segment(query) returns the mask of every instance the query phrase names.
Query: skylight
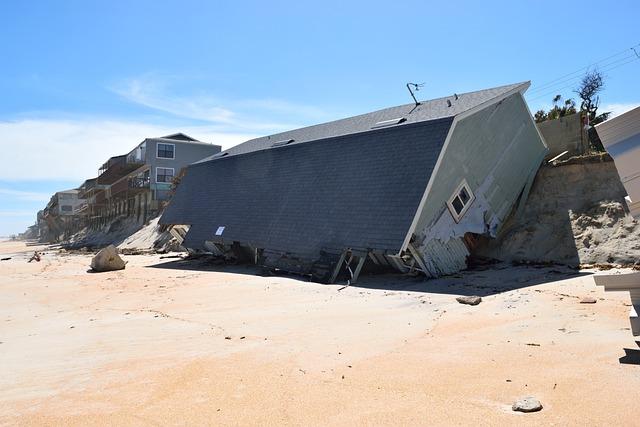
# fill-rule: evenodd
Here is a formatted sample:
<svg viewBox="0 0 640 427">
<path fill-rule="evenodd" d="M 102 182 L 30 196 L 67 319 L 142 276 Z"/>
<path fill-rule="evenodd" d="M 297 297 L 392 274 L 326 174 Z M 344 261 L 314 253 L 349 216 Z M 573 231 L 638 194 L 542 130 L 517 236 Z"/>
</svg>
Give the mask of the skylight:
<svg viewBox="0 0 640 427">
<path fill-rule="evenodd" d="M 287 140 L 283 140 L 274 142 L 271 147 L 275 147 L 287 145 L 295 141 L 294 139 L 289 139 Z"/>
<path fill-rule="evenodd" d="M 376 123 L 371 127 L 372 129 L 384 127 L 398 124 L 403 123 L 407 119 L 403 117 L 399 118 L 397 118 L 381 121 Z"/>
</svg>

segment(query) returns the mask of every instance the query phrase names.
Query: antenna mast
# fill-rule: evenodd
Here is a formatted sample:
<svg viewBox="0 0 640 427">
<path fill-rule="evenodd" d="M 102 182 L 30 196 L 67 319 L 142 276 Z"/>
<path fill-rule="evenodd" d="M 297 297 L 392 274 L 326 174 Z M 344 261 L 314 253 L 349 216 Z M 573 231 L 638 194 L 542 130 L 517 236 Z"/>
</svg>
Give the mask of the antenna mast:
<svg viewBox="0 0 640 427">
<path fill-rule="evenodd" d="M 412 89 L 413 88 L 416 92 L 420 90 L 420 88 L 424 86 L 424 83 L 419 84 L 413 83 L 407 83 L 406 86 L 410 94 L 414 101 L 416 106 L 420 105 L 420 101 L 419 103 L 416 98 Z"/>
</svg>

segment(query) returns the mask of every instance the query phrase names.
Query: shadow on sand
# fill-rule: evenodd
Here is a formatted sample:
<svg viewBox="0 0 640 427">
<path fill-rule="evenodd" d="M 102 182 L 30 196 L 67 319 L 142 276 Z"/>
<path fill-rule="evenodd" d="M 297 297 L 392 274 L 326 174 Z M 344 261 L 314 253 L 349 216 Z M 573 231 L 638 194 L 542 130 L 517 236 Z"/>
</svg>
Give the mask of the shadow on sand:
<svg viewBox="0 0 640 427">
<path fill-rule="evenodd" d="M 483 297 L 537 285 L 590 275 L 591 273 L 580 272 L 572 268 L 561 266 L 516 266 L 509 264 L 496 264 L 486 267 L 462 271 L 454 275 L 433 279 L 427 279 L 421 276 L 415 277 L 399 274 L 363 274 L 357 283 L 349 286 L 359 288 L 390 291 L 421 292 L 460 295 L 475 295 Z M 189 260 L 173 260 L 149 266 L 149 268 L 171 269 L 209 272 L 219 272 L 259 276 L 284 277 L 302 282 L 311 282 L 310 277 L 279 272 L 274 273 L 270 270 L 251 265 L 214 264 L 204 258 Z M 343 287 L 347 283 L 335 283 L 327 286 L 336 286 Z"/>
<path fill-rule="evenodd" d="M 636 349 L 630 349 L 624 348 L 625 356 L 619 358 L 619 363 L 621 364 L 640 365 L 640 350 Z M 636 345 L 640 346 L 640 341 L 636 341 Z"/>
</svg>

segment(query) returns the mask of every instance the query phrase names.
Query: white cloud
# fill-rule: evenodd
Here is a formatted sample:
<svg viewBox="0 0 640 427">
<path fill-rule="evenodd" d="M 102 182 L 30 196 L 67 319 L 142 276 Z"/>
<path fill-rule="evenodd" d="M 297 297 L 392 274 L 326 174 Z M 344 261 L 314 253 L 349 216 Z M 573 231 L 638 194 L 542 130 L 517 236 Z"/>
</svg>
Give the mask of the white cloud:
<svg viewBox="0 0 640 427">
<path fill-rule="evenodd" d="M 266 111 L 266 112 L 279 114 L 292 115 L 295 117 L 304 117 L 319 120 L 324 120 L 328 118 L 328 113 L 317 107 L 297 104 L 282 100 L 274 99 L 255 99 L 253 100 L 248 100 L 240 101 L 237 103 L 239 107 Z"/>
<path fill-rule="evenodd" d="M 639 106 L 640 106 L 640 102 L 638 103 L 613 103 L 601 106 L 599 109 L 599 112 L 611 112 L 611 118 L 615 117 L 628 111 Z"/>
<path fill-rule="evenodd" d="M 224 131 L 270 133 L 299 127 L 296 123 L 315 123 L 328 120 L 332 117 L 317 107 L 297 104 L 277 99 L 256 99 L 224 101 L 215 96 L 205 92 L 201 92 L 196 94 L 176 95 L 170 86 L 178 81 L 178 78 L 148 73 L 141 76 L 121 81 L 109 89 L 129 101 L 174 116 L 207 122 L 217 125 L 219 129 Z M 272 120 L 278 118 L 285 120 Z"/>
<path fill-rule="evenodd" d="M 0 188 L 0 196 L 5 196 L 22 201 L 39 202 L 48 202 L 51 196 L 46 193 L 35 192 L 15 190 L 12 189 Z M 0 211 L 0 216 L 2 216 L 2 212 L 9 212 L 7 211 Z"/>
<path fill-rule="evenodd" d="M 209 97 L 200 96 L 191 98 L 177 97 L 167 97 L 164 93 L 166 89 L 165 85 L 161 79 L 155 78 L 150 75 L 146 75 L 141 77 L 125 81 L 113 88 L 113 91 L 130 101 L 150 108 L 169 113 L 176 116 L 218 123 L 231 124 L 234 113 L 227 109 L 218 106 L 216 100 Z"/>
<path fill-rule="evenodd" d="M 127 153 L 147 137 L 155 137 L 178 132 L 184 132 L 200 140 L 222 145 L 224 149 L 257 136 L 249 133 L 229 133 L 221 132 L 214 126 L 190 126 L 177 128 L 130 121 L 99 119 L 23 119 L 14 121 L 0 121 L 0 148 L 6 155 L 5 161 L 0 169 L 0 180 L 14 181 L 35 180 L 75 180 L 79 184 L 85 179 L 95 177 L 101 164 L 112 156 Z M 33 197 L 41 197 L 34 192 Z"/>
</svg>

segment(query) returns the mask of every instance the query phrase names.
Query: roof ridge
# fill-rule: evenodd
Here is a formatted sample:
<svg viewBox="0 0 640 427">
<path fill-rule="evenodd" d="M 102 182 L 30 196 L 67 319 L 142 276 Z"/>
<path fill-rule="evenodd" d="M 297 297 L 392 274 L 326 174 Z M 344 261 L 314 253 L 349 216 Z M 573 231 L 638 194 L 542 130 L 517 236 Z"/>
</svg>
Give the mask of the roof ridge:
<svg viewBox="0 0 640 427">
<path fill-rule="evenodd" d="M 469 92 L 465 92 L 432 99 L 420 101 L 418 104 L 412 103 L 389 107 L 349 117 L 342 118 L 327 122 L 315 124 L 251 139 L 221 152 L 232 155 L 269 148 L 274 142 L 292 139 L 297 143 L 362 132 L 371 129 L 374 124 L 398 118 L 406 118 L 402 123 L 391 124 L 391 126 L 397 126 L 455 116 L 463 113 L 506 94 L 517 88 L 528 87 L 529 82 L 526 81 Z"/>
</svg>

